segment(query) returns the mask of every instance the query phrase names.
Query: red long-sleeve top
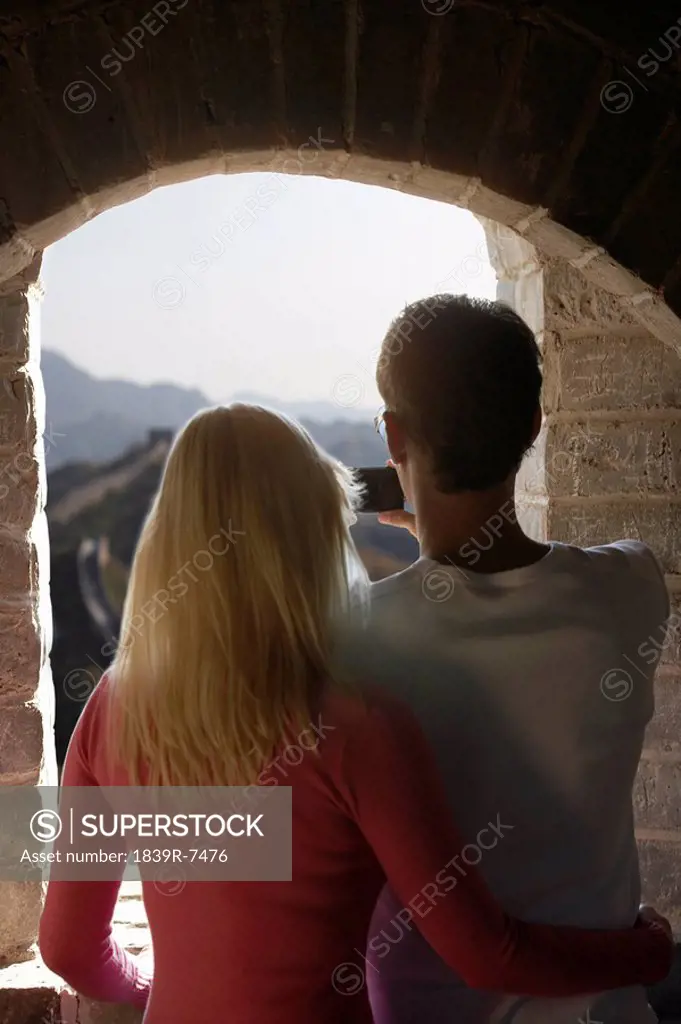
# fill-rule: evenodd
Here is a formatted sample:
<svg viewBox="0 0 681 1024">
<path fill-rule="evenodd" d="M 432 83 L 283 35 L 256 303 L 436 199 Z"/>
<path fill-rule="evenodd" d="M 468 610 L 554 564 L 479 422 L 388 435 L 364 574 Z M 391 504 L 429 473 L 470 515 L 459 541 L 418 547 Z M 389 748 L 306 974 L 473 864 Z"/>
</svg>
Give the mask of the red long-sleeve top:
<svg viewBox="0 0 681 1024">
<path fill-rule="evenodd" d="M 368 930 L 374 904 L 386 878 L 411 913 L 402 915 L 402 927 L 418 927 L 437 952 L 470 986 L 538 996 L 563 996 L 661 980 L 671 967 L 672 946 L 662 931 L 644 926 L 620 931 L 592 931 L 524 923 L 509 917 L 494 900 L 474 866 L 453 860 L 462 849 L 428 745 L 410 712 L 384 695 L 368 693 L 364 701 L 329 691 L 321 705 L 318 748 L 293 766 L 282 758 L 271 775 L 293 788 L 293 881 L 278 883 L 193 882 L 172 897 L 145 883 L 143 890 L 154 950 L 153 985 L 112 937 L 111 923 L 120 882 L 51 882 L 41 922 L 39 942 L 44 961 L 82 994 L 106 1001 L 129 1002 L 146 1009 L 145 1024 L 189 1024 L 216 1019 L 217 1010 L 232 1024 L 365 1024 L 372 1020 L 363 980 Z M 106 730 L 108 682 L 104 679 L 93 693 L 74 732 L 64 768 L 63 785 L 126 785 L 125 771 L 107 769 Z"/>
</svg>

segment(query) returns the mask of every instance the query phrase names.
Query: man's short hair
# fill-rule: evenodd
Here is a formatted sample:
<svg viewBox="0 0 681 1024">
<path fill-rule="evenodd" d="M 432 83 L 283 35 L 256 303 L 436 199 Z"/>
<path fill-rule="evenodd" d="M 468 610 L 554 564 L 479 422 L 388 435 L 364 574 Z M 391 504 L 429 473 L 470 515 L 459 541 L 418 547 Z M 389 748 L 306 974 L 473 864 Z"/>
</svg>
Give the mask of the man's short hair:
<svg viewBox="0 0 681 1024">
<path fill-rule="evenodd" d="M 377 368 L 377 383 L 384 401 L 412 439 L 430 454 L 437 488 L 444 493 L 487 490 L 501 483 L 517 470 L 532 442 L 535 417 L 539 405 L 542 380 L 540 352 L 531 329 L 511 308 L 502 303 L 459 295 L 439 295 L 412 303 L 392 322 L 382 345 Z"/>
</svg>

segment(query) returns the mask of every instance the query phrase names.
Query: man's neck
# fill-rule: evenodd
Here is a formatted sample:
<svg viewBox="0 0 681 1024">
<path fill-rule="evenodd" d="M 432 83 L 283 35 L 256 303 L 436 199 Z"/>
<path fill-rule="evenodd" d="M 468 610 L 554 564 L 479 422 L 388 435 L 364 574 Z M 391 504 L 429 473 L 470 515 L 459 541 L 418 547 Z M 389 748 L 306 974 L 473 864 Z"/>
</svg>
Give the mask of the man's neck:
<svg viewBox="0 0 681 1024">
<path fill-rule="evenodd" d="M 415 505 L 421 554 L 441 562 L 453 564 L 477 573 L 494 573 L 530 565 L 542 558 L 550 547 L 529 539 L 517 522 L 513 480 L 498 488 L 482 492 L 467 492 L 451 495 L 434 492 L 415 496 Z"/>
</svg>

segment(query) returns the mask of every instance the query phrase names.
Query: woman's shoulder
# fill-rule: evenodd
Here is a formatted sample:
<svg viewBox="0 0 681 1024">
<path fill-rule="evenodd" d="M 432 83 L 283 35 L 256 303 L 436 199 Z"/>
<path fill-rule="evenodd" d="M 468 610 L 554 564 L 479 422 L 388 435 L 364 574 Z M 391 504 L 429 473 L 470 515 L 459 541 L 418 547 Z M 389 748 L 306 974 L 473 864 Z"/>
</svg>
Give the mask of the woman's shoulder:
<svg viewBox="0 0 681 1024">
<path fill-rule="evenodd" d="M 88 697 L 79 721 L 92 728 L 100 728 L 107 713 L 114 685 L 111 673 L 107 670 L 94 685 Z"/>
<path fill-rule="evenodd" d="M 320 721 L 324 721 L 329 729 L 337 732 L 340 738 L 386 729 L 397 731 L 410 730 L 418 727 L 414 715 L 405 703 L 378 685 L 368 682 L 358 682 L 349 687 L 330 684 L 324 688 L 320 703 Z"/>
<path fill-rule="evenodd" d="M 104 763 L 109 731 L 108 726 L 110 701 L 113 688 L 113 682 L 110 673 L 104 673 L 87 698 L 70 740 L 67 756 L 67 762 L 72 768 L 76 763 L 94 775 L 98 775 L 100 766 Z"/>
</svg>

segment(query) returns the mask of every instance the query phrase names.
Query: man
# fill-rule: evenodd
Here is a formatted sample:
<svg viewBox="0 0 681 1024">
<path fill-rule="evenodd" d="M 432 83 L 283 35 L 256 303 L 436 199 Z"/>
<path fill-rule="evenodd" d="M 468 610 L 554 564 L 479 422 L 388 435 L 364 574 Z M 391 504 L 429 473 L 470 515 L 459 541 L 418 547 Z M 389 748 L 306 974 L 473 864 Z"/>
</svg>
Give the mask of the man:
<svg viewBox="0 0 681 1024">
<path fill-rule="evenodd" d="M 535 1000 L 467 990 L 420 937 L 415 923 L 475 864 L 508 911 L 524 919 L 586 927 L 625 927 L 636 919 L 641 893 L 630 796 L 647 724 L 653 712 L 653 677 L 670 607 L 664 579 L 652 551 L 636 540 L 588 549 L 532 540 L 515 517 L 514 488 L 517 470 L 540 431 L 540 355 L 530 328 L 503 304 L 456 296 L 439 296 L 410 305 L 391 325 L 381 350 L 376 379 L 386 407 L 381 419 L 391 458 L 413 511 L 384 514 L 381 521 L 408 527 L 419 538 L 421 558 L 408 569 L 373 586 L 371 629 L 347 654 L 355 668 L 402 696 L 417 714 L 437 756 L 464 845 L 438 879 L 405 910 L 387 889 L 378 904 L 368 941 L 367 978 L 375 1014 L 382 1024 L 545 1024 L 591 1022 L 641 1024 L 655 1019 L 642 988 L 570 1001 Z"/>
</svg>

